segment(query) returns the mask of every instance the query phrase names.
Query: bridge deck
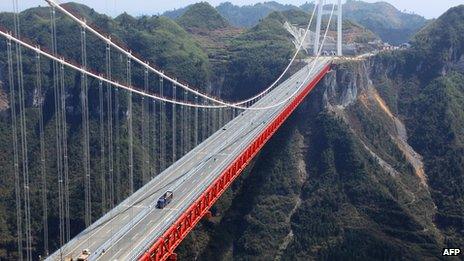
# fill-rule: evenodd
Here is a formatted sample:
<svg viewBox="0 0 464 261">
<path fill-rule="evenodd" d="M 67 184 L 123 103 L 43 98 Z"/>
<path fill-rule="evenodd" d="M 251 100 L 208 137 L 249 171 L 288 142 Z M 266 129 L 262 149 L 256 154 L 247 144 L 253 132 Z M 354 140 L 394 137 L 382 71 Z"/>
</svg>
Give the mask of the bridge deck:
<svg viewBox="0 0 464 261">
<path fill-rule="evenodd" d="M 268 123 L 275 119 L 292 100 L 291 99 L 280 106 L 268 110 L 246 111 L 237 117 L 163 172 L 81 233 L 49 257 L 48 260 L 63 260 L 68 257 L 76 258 L 83 249 L 89 249 L 92 253 L 89 260 L 134 260 L 138 258 L 148 249 L 152 246 L 156 239 L 161 237 L 182 214 L 240 154 L 266 127 Z M 310 77 L 306 77 L 309 71 L 309 66 L 305 67 L 285 81 L 254 105 L 260 107 L 274 104 L 285 99 L 296 91 L 304 81 L 304 87 L 328 65 L 329 59 L 320 59 L 316 64 Z M 157 199 L 168 190 L 174 190 L 174 199 L 166 208 L 161 210 L 155 208 Z"/>
</svg>

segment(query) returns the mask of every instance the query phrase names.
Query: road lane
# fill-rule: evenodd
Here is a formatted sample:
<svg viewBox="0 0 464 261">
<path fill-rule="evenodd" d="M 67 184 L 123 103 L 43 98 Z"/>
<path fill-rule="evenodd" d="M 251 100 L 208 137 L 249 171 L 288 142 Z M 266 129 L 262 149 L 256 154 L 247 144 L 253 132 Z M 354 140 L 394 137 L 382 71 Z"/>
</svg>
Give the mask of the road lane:
<svg viewBox="0 0 464 261">
<path fill-rule="evenodd" d="M 164 233 L 170 226 L 227 167 L 265 128 L 291 100 L 281 106 L 263 111 L 246 111 L 240 114 L 233 120 L 214 134 L 151 181 L 115 208 L 77 236 L 62 248 L 62 256 L 58 250 L 48 259 L 53 260 L 60 260 L 60 257 L 77 257 L 83 248 L 88 248 L 92 253 L 90 260 L 130 260 L 136 258 L 148 248 L 153 241 Z M 255 106 L 267 106 L 284 99 L 295 92 L 308 73 L 309 69 L 304 68 L 274 89 L 271 93 L 260 100 Z M 160 210 L 154 207 L 155 201 L 168 189 L 174 190 L 174 200 L 167 208 Z M 313 73 L 315 76 L 329 60 L 325 59 L 316 63 Z M 310 77 L 307 82 L 311 81 L 313 77 Z"/>
</svg>

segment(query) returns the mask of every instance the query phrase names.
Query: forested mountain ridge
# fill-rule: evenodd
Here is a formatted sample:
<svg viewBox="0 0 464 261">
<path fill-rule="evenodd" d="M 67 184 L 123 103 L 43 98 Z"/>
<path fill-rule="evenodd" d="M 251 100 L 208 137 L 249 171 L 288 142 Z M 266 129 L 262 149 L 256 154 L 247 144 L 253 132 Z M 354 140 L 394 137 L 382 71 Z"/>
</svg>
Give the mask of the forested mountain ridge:
<svg viewBox="0 0 464 261">
<path fill-rule="evenodd" d="M 383 53 L 363 62 L 342 63 L 324 79 L 301 107 L 266 146 L 255 161 L 213 209 L 214 218 L 204 221 L 179 248 L 179 255 L 184 259 L 246 260 L 250 259 L 317 260 L 386 260 L 404 258 L 413 260 L 440 259 L 443 247 L 462 245 L 464 240 L 464 146 L 464 108 L 464 72 L 462 64 L 464 58 L 463 37 L 464 5 L 451 9 L 414 37 L 412 49 Z"/>
<path fill-rule="evenodd" d="M 379 35 L 382 40 L 396 45 L 407 42 L 417 32 L 426 25 L 427 21 L 424 17 L 414 14 L 403 12 L 397 9 L 392 5 L 386 2 L 368 3 L 362 1 L 350 0 L 343 6 L 343 10 L 345 18 L 359 23 Z"/>
<path fill-rule="evenodd" d="M 404 259 L 420 260 L 441 258 L 442 247 L 463 245 L 464 127 L 464 66 L 464 5 L 452 9 L 417 34 L 410 50 L 383 53 L 366 61 L 342 63 L 332 71 L 269 143 L 256 159 L 213 208 L 213 218 L 203 221 L 177 250 L 182 259 L 230 260 L 269 259 L 301 260 Z M 298 25 L 307 20 L 307 14 L 293 10 L 272 13 L 250 29 L 237 31 L 217 41 L 206 41 L 212 34 L 199 37 L 199 31 L 188 30 L 189 24 L 179 25 L 167 17 L 150 16 L 136 18 L 123 13 L 114 20 L 82 5 L 71 4 L 67 6 L 99 28 L 116 36 L 131 49 L 163 69 L 211 92 L 220 93 L 229 100 L 253 95 L 273 81 L 286 65 L 294 50 L 291 35 L 282 27 L 285 20 Z M 5 67 L 5 42 L 1 42 L 0 65 L 0 173 L 6 177 L 0 180 L 0 259 L 16 259 L 14 200 L 11 158 L 11 143 Z M 70 124 L 69 135 L 70 157 L 74 163 L 70 178 L 74 185 L 72 191 L 73 235 L 83 228 L 83 195 L 80 150 L 81 150 L 80 75 L 71 74 L 66 77 L 68 111 Z M 49 8 L 33 8 L 20 14 L 23 36 L 49 46 Z M 30 152 L 36 159 L 30 163 L 37 167 L 38 137 L 36 97 L 32 69 L 25 70 L 28 113 L 28 137 L 31 142 Z M 59 51 L 66 57 L 80 62 L 79 43 L 79 27 L 59 15 Z M 50 86 L 51 64 L 44 61 L 44 86 L 48 86 L 45 95 L 46 143 L 54 144 L 53 92 Z M 52 249 L 57 247 L 57 232 L 56 177 L 52 161 L 47 166 L 50 184 L 50 233 Z M 34 255 L 42 253 L 39 187 L 31 189 L 33 205 Z M 104 68 L 104 44 L 88 36 L 90 68 Z M 98 137 L 98 83 L 91 81 L 90 96 L 91 134 Z M 114 77 L 125 83 L 126 58 L 114 53 Z M 140 139 L 136 134 L 134 147 L 136 165 L 140 166 L 143 151 Z M 101 214 L 100 195 L 96 189 L 93 194 L 95 219 Z M 12 29 L 11 14 L 1 13 L 0 24 Z M 120 114 L 123 123 L 127 118 L 126 95 L 122 95 Z M 121 198 L 127 194 L 127 175 L 121 177 Z M 122 123 L 121 144 L 127 147 L 127 125 Z M 91 168 L 95 175 L 92 183 L 99 185 L 99 169 L 95 163 Z M 31 169 L 31 180 L 38 183 L 40 170 L 36 167 Z M 211 8 L 204 5 L 189 17 L 201 19 L 200 13 Z M 123 150 L 121 167 L 127 174 L 127 151 Z M 224 53 L 215 56 L 215 46 L 226 46 Z M 142 77 L 133 77 L 134 86 L 143 86 Z M 25 68 L 33 68 L 33 59 L 25 58 Z M 149 78 L 154 92 L 159 87 L 155 78 Z M 54 146 L 47 148 L 47 158 L 53 159 Z M 209 32 L 203 24 L 192 21 L 193 26 Z M 211 31 L 218 33 L 231 28 L 225 25 Z M 99 161 L 98 148 L 93 146 L 94 160 Z M 140 119 L 136 118 L 134 128 L 141 129 Z M 135 100 L 135 111 L 140 111 L 139 100 Z M 140 175 L 136 177 L 137 187 L 141 184 Z M 94 137 L 90 144 L 99 144 Z M 212 19 L 205 23 L 219 18 L 213 13 Z M 134 67 L 135 74 L 143 71 Z"/>
<path fill-rule="evenodd" d="M 188 7 L 185 13 L 180 16 L 177 20 L 178 23 L 186 29 L 197 29 L 212 30 L 224 28 L 228 27 L 229 25 L 225 18 L 224 18 L 209 4 L 205 2 L 195 4 Z"/>
<path fill-rule="evenodd" d="M 183 79 L 197 86 L 202 86 L 206 92 L 212 75 L 210 62 L 207 55 L 196 41 L 181 27 L 175 22 L 165 17 L 156 16 L 135 18 L 127 14 L 123 14 L 114 19 L 97 13 L 86 6 L 75 4 L 65 4 L 66 8 L 83 17 L 93 26 L 104 32 L 110 32 L 113 40 L 133 51 L 134 55 L 143 54 L 144 59 L 160 67 L 167 73 L 175 75 L 182 75 Z M 35 83 L 35 53 L 24 50 L 23 54 L 27 133 L 29 147 L 30 182 L 37 185 L 31 187 L 33 256 L 44 255 L 43 251 L 40 158 L 38 101 L 44 99 L 44 116 L 46 169 L 48 188 L 48 211 L 50 251 L 56 250 L 59 242 L 58 191 L 58 178 L 56 168 L 55 123 L 52 63 L 46 59 L 42 60 L 44 94 L 40 96 Z M 17 260 L 14 180 L 12 158 L 12 145 L 10 107 L 8 96 L 9 90 L 6 53 L 6 41 L 2 40 L 0 44 L 0 80 L 2 103 L 0 114 L 0 187 L 0 259 Z M 82 139 L 81 78 L 79 74 L 65 69 L 65 91 L 68 129 L 69 167 L 70 190 L 71 236 L 75 235 L 84 228 L 84 193 L 82 147 Z M 107 209 L 112 205 L 108 202 L 104 207 L 101 202 L 101 177 L 100 162 L 102 157 L 99 146 L 99 99 L 98 82 L 89 79 L 89 105 L 91 166 L 92 200 L 92 220 L 95 221 L 101 214 L 103 209 Z M 51 50 L 50 19 L 50 8 L 31 8 L 20 13 L 20 19 L 22 39 L 41 45 L 44 50 Z M 114 130 L 120 130 L 119 142 L 114 143 L 121 147 L 119 163 L 115 163 L 114 168 L 121 170 L 121 176 L 115 176 L 115 204 L 128 195 L 127 106 L 128 93 L 120 91 L 120 110 L 116 112 L 120 119 L 120 124 L 113 124 Z M 81 64 L 80 28 L 77 24 L 57 13 L 58 53 L 70 61 Z M 105 43 L 87 33 L 87 48 L 89 67 L 98 73 L 105 73 Z M 112 50 L 112 72 L 113 80 L 124 83 L 128 82 L 126 74 L 127 58 Z M 143 150 L 140 135 L 137 130 L 134 138 L 134 161 L 136 174 L 134 180 L 136 188 L 142 185 L 141 166 Z M 134 65 L 132 72 L 132 85 L 143 86 L 143 70 Z M 141 129 L 140 109 L 140 98 L 134 98 L 134 110 L 138 116 L 134 118 L 134 130 Z M 6 28 L 13 29 L 13 17 L 11 13 L 0 13 L 0 24 Z M 159 92 L 159 78 L 149 77 L 151 92 Z M 153 157 L 148 172 L 159 173 L 158 157 Z M 150 121 L 152 125 L 159 122 L 159 114 Z M 172 88 L 165 86 L 167 92 Z"/>
<path fill-rule="evenodd" d="M 397 45 L 409 41 L 410 37 L 420 30 L 428 21 L 419 15 L 402 12 L 386 2 L 369 3 L 355 0 L 357 1 L 348 1 L 343 5 L 344 19 L 355 22 L 376 33 L 383 41 L 392 43 Z M 270 1 L 251 5 L 238 6 L 228 2 L 222 3 L 216 7 L 217 11 L 231 24 L 237 27 L 241 27 L 250 28 L 256 25 L 264 18 L 273 12 L 281 12 L 291 10 L 303 10 L 310 13 L 314 7 L 314 3 L 306 3 L 300 6 L 290 5 L 285 5 L 274 1 Z M 162 15 L 175 19 L 179 17 L 187 11 L 191 6 L 166 12 Z"/>
</svg>

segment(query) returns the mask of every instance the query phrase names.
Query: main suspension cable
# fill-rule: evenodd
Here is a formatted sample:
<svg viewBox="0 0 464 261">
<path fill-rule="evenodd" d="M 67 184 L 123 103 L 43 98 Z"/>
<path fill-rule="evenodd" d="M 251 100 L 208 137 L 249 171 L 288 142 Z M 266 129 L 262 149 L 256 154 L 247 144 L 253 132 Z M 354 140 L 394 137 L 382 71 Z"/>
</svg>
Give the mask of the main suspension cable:
<svg viewBox="0 0 464 261">
<path fill-rule="evenodd" d="M 85 20 L 79 18 L 70 12 L 53 0 L 45 0 L 49 5 L 57 7 L 60 11 L 82 26 L 86 27 L 91 32 L 99 38 L 111 45 L 119 51 L 129 56 L 133 60 L 163 78 L 182 88 L 187 91 L 206 99 L 224 106 L 246 109 L 246 106 L 241 106 L 241 105 L 250 103 L 266 94 L 277 85 L 288 71 L 301 50 L 310 28 L 315 12 L 315 8 L 314 8 L 303 38 L 300 43 L 291 60 L 285 69 L 275 81 L 271 85 L 261 92 L 250 98 L 242 101 L 229 103 L 202 93 L 195 89 L 191 88 L 187 85 L 177 81 L 177 80 L 166 75 L 163 72 L 156 69 L 147 62 L 145 62 L 134 56 L 133 56 L 131 52 L 126 50 L 115 43 L 111 39 L 111 37 L 104 36 L 87 24 Z M 214 106 L 218 108 L 222 106 Z"/>
</svg>

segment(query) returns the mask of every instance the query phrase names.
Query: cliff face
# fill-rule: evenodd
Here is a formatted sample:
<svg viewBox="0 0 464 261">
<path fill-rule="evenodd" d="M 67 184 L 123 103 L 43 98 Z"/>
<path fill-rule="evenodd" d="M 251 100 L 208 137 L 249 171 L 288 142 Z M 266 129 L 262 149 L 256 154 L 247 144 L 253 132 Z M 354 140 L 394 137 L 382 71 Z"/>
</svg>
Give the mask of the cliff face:
<svg viewBox="0 0 464 261">
<path fill-rule="evenodd" d="M 403 64 L 381 57 L 375 57 L 368 61 L 343 63 L 331 72 L 265 148 L 244 174 L 218 203 L 214 210 L 214 218 L 204 221 L 179 248 L 180 256 L 189 259 L 285 259 L 291 260 L 326 259 L 385 259 L 403 257 L 410 259 L 437 258 L 443 246 L 463 242 L 461 195 L 441 185 L 441 180 L 445 174 L 453 184 L 462 184 L 462 168 L 449 173 L 445 163 L 437 165 L 438 160 L 448 160 L 446 155 L 439 159 L 420 144 L 422 124 L 428 124 L 427 119 L 415 113 L 422 108 L 422 113 L 432 113 L 423 104 L 420 109 L 418 102 L 426 100 L 426 94 L 416 95 L 427 90 L 418 77 L 396 73 Z M 435 131 L 445 132 L 455 128 L 448 125 L 430 124 Z M 456 200 L 453 204 L 448 197 Z"/>
</svg>

